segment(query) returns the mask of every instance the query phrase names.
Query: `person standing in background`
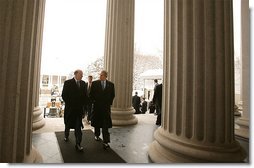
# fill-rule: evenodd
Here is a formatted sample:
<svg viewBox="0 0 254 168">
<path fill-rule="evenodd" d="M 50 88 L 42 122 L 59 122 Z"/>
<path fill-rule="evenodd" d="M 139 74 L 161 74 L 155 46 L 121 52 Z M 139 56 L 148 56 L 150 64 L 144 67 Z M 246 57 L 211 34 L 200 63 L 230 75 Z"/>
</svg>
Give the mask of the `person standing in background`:
<svg viewBox="0 0 254 168">
<path fill-rule="evenodd" d="M 155 104 L 154 106 L 153 101 L 150 101 L 148 106 L 149 112 L 150 113 L 154 113 L 155 109 Z"/>
<path fill-rule="evenodd" d="M 91 121 L 91 116 L 93 105 L 92 101 L 89 96 L 91 89 L 93 78 L 93 76 L 89 75 L 88 78 L 87 87 L 87 91 L 88 101 L 86 109 L 87 117 L 87 122 L 90 123 Z"/>
<path fill-rule="evenodd" d="M 152 100 L 155 105 L 156 105 L 157 109 L 156 108 L 157 114 L 156 126 L 157 125 L 161 125 L 161 115 L 162 99 L 162 84 L 158 84 L 155 88 L 155 90 L 154 95 Z"/>
<path fill-rule="evenodd" d="M 103 70 L 100 74 L 100 79 L 92 82 L 91 90 L 89 95 L 91 99 L 94 106 L 92 113 L 91 120 L 91 124 L 94 128 L 95 140 L 98 141 L 101 139 L 99 137 L 101 133 L 101 129 L 102 127 L 103 143 L 103 148 L 106 149 L 110 147 L 108 143 L 110 143 L 110 135 L 108 129 L 113 127 L 112 126 L 111 111 L 111 106 L 115 97 L 115 92 L 114 83 L 111 82 L 107 80 L 107 71 Z"/>
<path fill-rule="evenodd" d="M 139 96 L 138 97 L 138 92 L 135 92 L 135 94 L 132 98 L 132 105 L 135 110 L 135 114 L 140 114 L 141 113 L 140 110 L 141 104 L 141 100 Z"/>
<path fill-rule="evenodd" d="M 145 97 L 141 98 L 144 100 L 142 100 L 141 109 L 141 113 L 144 114 L 146 113 L 147 109 L 147 104 L 148 104 L 146 100 L 145 101 Z"/>
<path fill-rule="evenodd" d="M 82 80 L 83 74 L 82 70 L 76 70 L 74 73 L 74 77 L 71 79 L 65 81 L 64 84 L 62 93 L 62 97 L 65 103 L 64 115 L 65 131 L 65 136 L 64 141 L 68 142 L 69 140 L 69 135 L 70 129 L 75 129 L 75 134 L 76 142 L 75 149 L 79 151 L 83 151 L 83 147 L 81 145 L 82 137 L 82 133 L 81 128 L 83 128 L 82 119 L 84 116 L 84 108 L 86 105 L 88 100 L 87 93 L 87 87 L 86 83 Z"/>
<path fill-rule="evenodd" d="M 156 79 L 154 79 L 154 91 L 155 89 L 158 84 L 158 80 Z"/>
<path fill-rule="evenodd" d="M 158 80 L 156 79 L 154 79 L 154 93 L 155 95 L 155 91 L 158 84 Z M 159 107 L 155 104 L 154 103 L 155 109 L 155 115 L 158 115 L 159 109 Z"/>
</svg>

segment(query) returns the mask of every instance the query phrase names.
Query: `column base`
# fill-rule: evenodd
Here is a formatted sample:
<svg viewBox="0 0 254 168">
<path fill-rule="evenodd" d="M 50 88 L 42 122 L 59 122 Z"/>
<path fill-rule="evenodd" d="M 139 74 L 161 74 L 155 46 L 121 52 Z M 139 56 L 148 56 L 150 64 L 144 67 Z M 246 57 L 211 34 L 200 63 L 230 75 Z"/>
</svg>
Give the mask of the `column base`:
<svg viewBox="0 0 254 168">
<path fill-rule="evenodd" d="M 43 159 L 39 152 L 32 146 L 32 148 L 29 154 L 30 155 L 26 155 L 23 162 L 26 163 L 43 163 Z"/>
<path fill-rule="evenodd" d="M 37 130 L 41 128 L 45 125 L 45 120 L 42 114 L 43 114 L 42 109 L 41 111 L 40 107 L 35 107 L 33 113 L 32 129 L 33 131 Z"/>
<path fill-rule="evenodd" d="M 124 110 L 122 109 L 118 109 L 112 108 L 111 110 L 111 114 L 112 122 L 113 126 L 119 126 L 134 125 L 138 123 L 138 119 L 133 115 L 135 112 L 136 111 L 132 108 Z"/>
<path fill-rule="evenodd" d="M 236 123 L 238 127 L 235 128 L 235 134 L 242 137 L 249 139 L 249 119 L 240 118 L 236 120 L 235 123 Z"/>
<path fill-rule="evenodd" d="M 215 145 L 217 144 L 204 145 L 201 141 L 199 146 L 199 144 L 192 144 L 190 140 L 182 140 L 181 137 L 175 137 L 171 136 L 168 132 L 164 131 L 163 128 L 158 128 L 155 133 L 154 138 L 155 136 L 155 141 L 150 145 L 149 149 L 148 154 L 152 162 L 161 163 L 242 163 L 246 156 L 245 152 L 237 141 L 232 142 L 232 144 L 226 145 Z"/>
</svg>

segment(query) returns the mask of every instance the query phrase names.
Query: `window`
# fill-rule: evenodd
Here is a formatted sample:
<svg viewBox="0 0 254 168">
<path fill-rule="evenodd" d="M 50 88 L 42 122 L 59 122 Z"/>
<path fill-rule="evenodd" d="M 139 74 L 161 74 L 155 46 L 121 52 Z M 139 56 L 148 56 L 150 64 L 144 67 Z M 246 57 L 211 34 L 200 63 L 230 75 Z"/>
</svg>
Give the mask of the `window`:
<svg viewBox="0 0 254 168">
<path fill-rule="evenodd" d="M 49 81 L 49 75 L 43 75 L 42 80 L 42 86 L 44 87 L 48 87 Z"/>
</svg>

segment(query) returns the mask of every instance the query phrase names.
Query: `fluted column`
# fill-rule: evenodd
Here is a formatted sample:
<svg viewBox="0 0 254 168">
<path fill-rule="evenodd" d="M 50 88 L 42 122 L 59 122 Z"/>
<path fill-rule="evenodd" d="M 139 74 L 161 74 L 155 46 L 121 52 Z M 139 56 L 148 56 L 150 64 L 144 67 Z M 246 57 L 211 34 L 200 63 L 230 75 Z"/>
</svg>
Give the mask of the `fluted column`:
<svg viewBox="0 0 254 168">
<path fill-rule="evenodd" d="M 245 153 L 234 137 L 234 72 L 233 39 L 232 0 L 226 0 L 221 1 L 215 0 L 165 0 L 164 55 L 163 97 L 162 108 L 162 126 L 154 133 L 155 141 L 149 146 L 149 156 L 153 162 L 163 163 L 174 162 L 241 162 L 245 157 Z"/>
<path fill-rule="evenodd" d="M 131 125 L 137 123 L 137 119 L 134 115 L 134 110 L 132 106 L 132 100 L 133 66 L 134 38 L 134 0 L 107 0 L 107 18 L 106 29 L 105 52 L 105 68 L 108 72 L 108 79 L 115 83 L 115 88 L 116 96 L 113 104 L 111 110 L 111 114 L 113 125 Z"/>
<path fill-rule="evenodd" d="M 33 59 L 34 58 L 33 45 L 35 39 L 34 36 L 37 8 L 45 0 L 40 0 L 36 1 L 32 0 L 25 0 L 13 1 L 1 1 L 0 10 L 0 52 L 1 50 L 0 59 L 0 106 L 0 162 L 14 163 L 27 162 L 41 162 L 42 158 L 40 155 L 32 145 L 32 110 L 33 112 L 31 88 L 33 88 L 32 65 L 34 64 Z"/>
<path fill-rule="evenodd" d="M 39 98 L 40 80 L 41 60 L 41 53 L 42 41 L 43 27 L 44 17 L 45 1 L 40 0 L 41 5 L 38 5 L 36 11 L 39 11 L 36 13 L 34 29 L 35 29 L 34 35 L 35 33 L 33 47 L 34 48 L 33 53 L 34 54 L 32 68 L 32 79 L 33 77 L 32 83 L 34 84 L 32 88 L 31 89 L 32 98 L 33 97 L 32 101 L 33 108 L 34 106 L 33 113 L 33 119 L 32 130 L 34 131 L 41 128 L 45 125 L 45 120 L 43 116 L 43 112 L 41 108 L 39 106 Z"/>
<path fill-rule="evenodd" d="M 236 122 L 240 127 L 235 130 L 236 134 L 243 137 L 248 138 L 249 138 L 249 128 L 250 106 L 249 108 L 250 98 L 250 55 L 249 51 L 250 37 L 249 28 L 250 24 L 249 21 L 250 17 L 249 0 L 244 0 L 242 1 L 241 2 L 241 41 L 239 42 L 241 46 L 241 52 L 240 50 L 242 61 L 242 72 L 241 77 L 242 85 L 241 89 L 243 106 L 242 115 Z"/>
</svg>

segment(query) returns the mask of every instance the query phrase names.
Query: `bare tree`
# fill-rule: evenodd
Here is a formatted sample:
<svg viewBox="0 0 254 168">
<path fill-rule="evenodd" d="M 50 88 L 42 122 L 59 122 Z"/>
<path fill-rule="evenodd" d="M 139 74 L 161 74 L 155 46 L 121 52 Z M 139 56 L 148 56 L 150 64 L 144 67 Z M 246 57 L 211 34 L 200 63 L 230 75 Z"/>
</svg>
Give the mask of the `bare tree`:
<svg viewBox="0 0 254 168">
<path fill-rule="evenodd" d="M 140 77 L 141 74 L 145 71 L 151 69 L 162 69 L 163 63 L 162 64 L 162 59 L 160 56 L 146 55 L 139 53 L 141 52 L 135 51 L 134 55 L 133 78 L 133 89 L 141 89 L 143 85 L 143 81 Z M 88 66 L 84 72 L 85 77 L 86 76 L 91 75 L 95 78 L 93 79 L 98 79 L 99 77 L 99 73 L 104 67 L 104 58 L 102 57 L 99 58 L 94 61 L 94 62 L 89 65 Z"/>
<path fill-rule="evenodd" d="M 136 51 L 134 54 L 134 62 L 133 79 L 133 89 L 136 90 L 142 89 L 143 84 L 143 80 L 142 80 L 140 75 L 147 70 L 152 69 L 162 69 L 163 65 L 163 62 L 161 57 L 157 56 L 148 55 L 144 55 Z"/>
<path fill-rule="evenodd" d="M 100 71 L 104 69 L 104 59 L 105 58 L 101 57 L 97 59 L 93 62 L 94 63 L 89 64 L 86 70 L 85 72 L 84 70 L 84 74 L 85 76 L 92 75 L 94 79 L 98 79 L 99 77 L 99 75 Z"/>
</svg>

